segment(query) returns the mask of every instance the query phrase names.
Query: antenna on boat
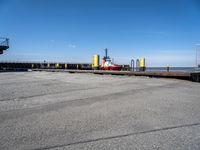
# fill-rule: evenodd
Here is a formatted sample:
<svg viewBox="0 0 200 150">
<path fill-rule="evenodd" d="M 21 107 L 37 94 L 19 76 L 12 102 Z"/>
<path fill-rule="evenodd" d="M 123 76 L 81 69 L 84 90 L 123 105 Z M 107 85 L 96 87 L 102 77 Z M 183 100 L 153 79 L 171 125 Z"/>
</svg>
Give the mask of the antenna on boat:
<svg viewBox="0 0 200 150">
<path fill-rule="evenodd" d="M 103 57 L 107 60 L 111 58 L 108 56 L 108 50 L 109 49 L 105 48 L 105 57 Z"/>
</svg>

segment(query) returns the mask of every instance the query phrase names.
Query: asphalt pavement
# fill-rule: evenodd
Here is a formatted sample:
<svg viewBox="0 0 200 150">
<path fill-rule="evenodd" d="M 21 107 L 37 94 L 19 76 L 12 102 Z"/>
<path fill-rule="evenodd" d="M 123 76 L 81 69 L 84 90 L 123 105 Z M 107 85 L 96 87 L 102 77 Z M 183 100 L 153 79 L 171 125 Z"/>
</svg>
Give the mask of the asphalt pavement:
<svg viewBox="0 0 200 150">
<path fill-rule="evenodd" d="M 189 150 L 200 150 L 200 83 L 173 79 L 162 79 L 156 78 L 119 76 L 70 73 L 48 72 L 11 72 L 9 73 L 0 73 L 0 150 L 18 150 L 57 149 L 62 150 L 64 149 L 75 150 L 79 149 L 84 150 L 92 149 L 98 150 L 102 149 L 107 150 L 127 150 L 131 149 L 142 150 L 156 149 L 167 150 L 172 149 Z"/>
</svg>

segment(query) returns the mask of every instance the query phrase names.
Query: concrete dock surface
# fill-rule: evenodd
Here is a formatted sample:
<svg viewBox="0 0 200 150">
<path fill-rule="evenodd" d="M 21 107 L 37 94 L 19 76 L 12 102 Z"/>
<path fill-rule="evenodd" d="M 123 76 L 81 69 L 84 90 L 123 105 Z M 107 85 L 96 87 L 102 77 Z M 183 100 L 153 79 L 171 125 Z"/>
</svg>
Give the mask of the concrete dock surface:
<svg viewBox="0 0 200 150">
<path fill-rule="evenodd" d="M 124 76 L 102 75 L 59 72 L 12 72 L 10 73 L 0 73 L 0 149 L 3 150 L 56 149 L 61 150 L 67 149 L 74 150 L 80 149 L 85 150 L 91 149 L 96 150 L 104 149 L 105 150 L 140 149 L 144 150 L 155 149 L 167 150 L 171 149 L 188 150 L 200 150 L 200 83 L 174 79 L 164 79 L 130 76 Z"/>
</svg>

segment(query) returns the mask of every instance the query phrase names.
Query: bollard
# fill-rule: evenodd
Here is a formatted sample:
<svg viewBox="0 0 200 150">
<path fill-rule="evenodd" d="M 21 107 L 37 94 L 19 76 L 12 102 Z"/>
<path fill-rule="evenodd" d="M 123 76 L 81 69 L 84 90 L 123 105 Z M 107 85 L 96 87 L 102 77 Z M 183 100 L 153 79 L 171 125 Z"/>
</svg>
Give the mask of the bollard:
<svg viewBox="0 0 200 150">
<path fill-rule="evenodd" d="M 170 68 L 169 64 L 168 66 L 167 64 L 167 72 L 169 72 Z"/>
</svg>

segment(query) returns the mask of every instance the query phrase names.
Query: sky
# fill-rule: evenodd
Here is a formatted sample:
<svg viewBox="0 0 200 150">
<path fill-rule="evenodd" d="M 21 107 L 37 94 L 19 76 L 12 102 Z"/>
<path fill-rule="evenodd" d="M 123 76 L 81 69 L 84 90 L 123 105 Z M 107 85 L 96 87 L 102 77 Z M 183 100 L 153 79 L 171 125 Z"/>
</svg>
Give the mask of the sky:
<svg viewBox="0 0 200 150">
<path fill-rule="evenodd" d="M 200 0 L 0 0 L 0 37 L 8 37 L 10 40 L 10 48 L 0 56 L 0 61 L 32 61 L 63 62 L 78 62 L 91 63 L 93 54 L 100 54 L 101 59 L 104 55 L 104 49 L 108 48 L 108 55 L 113 58 L 115 63 L 124 64 L 130 64 L 131 59 L 137 59 L 142 57 L 146 58 L 147 66 L 152 67 L 165 66 L 168 64 L 171 66 L 195 66 L 196 62 L 196 47 L 200 42 Z"/>
</svg>

